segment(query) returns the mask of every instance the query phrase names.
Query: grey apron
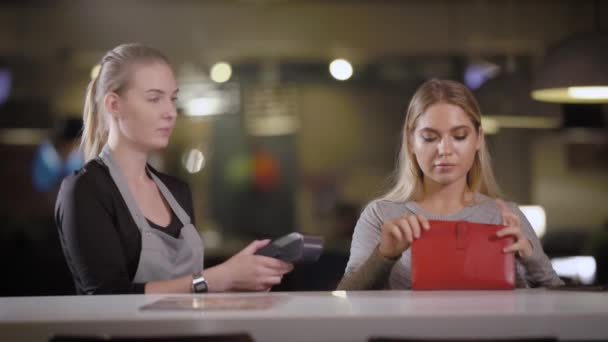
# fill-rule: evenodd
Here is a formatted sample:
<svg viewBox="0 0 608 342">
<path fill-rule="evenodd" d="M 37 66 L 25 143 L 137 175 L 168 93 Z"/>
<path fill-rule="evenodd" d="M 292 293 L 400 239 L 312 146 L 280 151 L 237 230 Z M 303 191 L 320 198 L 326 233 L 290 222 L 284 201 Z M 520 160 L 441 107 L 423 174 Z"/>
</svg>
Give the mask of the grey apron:
<svg viewBox="0 0 608 342">
<path fill-rule="evenodd" d="M 136 273 L 132 281 L 136 283 L 143 283 L 154 281 L 172 279 L 202 271 L 204 258 L 204 248 L 201 238 L 186 212 L 182 208 L 168 189 L 156 175 L 147 168 L 148 173 L 156 184 L 161 193 L 183 225 L 178 239 L 157 229 L 151 228 L 147 220 L 141 212 L 128 187 L 126 180 L 112 156 L 109 148 L 106 144 L 99 155 L 108 168 L 111 176 L 118 188 L 132 216 L 140 231 L 142 241 L 140 257 Z"/>
</svg>

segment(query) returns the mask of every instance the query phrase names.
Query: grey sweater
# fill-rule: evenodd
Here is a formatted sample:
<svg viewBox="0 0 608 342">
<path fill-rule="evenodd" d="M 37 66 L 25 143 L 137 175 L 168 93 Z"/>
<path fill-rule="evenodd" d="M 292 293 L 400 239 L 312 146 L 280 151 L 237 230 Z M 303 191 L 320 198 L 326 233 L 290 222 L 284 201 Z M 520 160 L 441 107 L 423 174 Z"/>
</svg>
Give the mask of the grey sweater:
<svg viewBox="0 0 608 342">
<path fill-rule="evenodd" d="M 493 198 L 480 194 L 476 194 L 473 203 L 457 213 L 443 216 L 434 215 L 426 211 L 413 201 L 398 203 L 385 200 L 374 200 L 365 208 L 356 225 L 353 236 L 350 256 L 343 279 L 338 286 L 338 290 L 405 289 L 409 289 L 411 285 L 410 263 L 411 255 L 410 249 L 406 250 L 398 260 L 392 260 L 385 258 L 378 253 L 377 247 L 381 239 L 381 229 L 384 222 L 408 213 L 421 214 L 432 220 L 464 221 L 488 224 L 502 224 L 502 217 L 500 211 Z M 550 261 L 543 251 L 539 240 L 525 216 L 514 203 L 508 203 L 512 210 L 520 216 L 523 234 L 531 241 L 533 248 L 533 255 L 525 260 L 516 256 L 516 287 L 556 286 L 564 284 L 553 269 Z"/>
</svg>

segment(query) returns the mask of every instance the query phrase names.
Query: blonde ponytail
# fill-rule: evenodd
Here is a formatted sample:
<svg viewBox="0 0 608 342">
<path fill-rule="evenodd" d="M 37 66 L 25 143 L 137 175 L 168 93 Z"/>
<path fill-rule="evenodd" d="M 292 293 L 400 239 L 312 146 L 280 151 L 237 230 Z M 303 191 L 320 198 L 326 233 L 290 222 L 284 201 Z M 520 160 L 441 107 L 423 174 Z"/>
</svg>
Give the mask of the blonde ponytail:
<svg viewBox="0 0 608 342">
<path fill-rule="evenodd" d="M 95 79 L 91 80 L 87 88 L 83 113 L 83 131 L 81 141 L 81 147 L 84 154 L 85 162 L 93 159 L 98 155 L 106 141 L 107 137 L 102 134 L 101 135 L 104 124 L 104 119 L 99 117 L 104 113 L 99 113 L 96 96 L 97 76 Z"/>
<path fill-rule="evenodd" d="M 106 53 L 101 62 L 101 67 L 97 76 L 89 84 L 87 88 L 83 112 L 83 131 L 81 139 L 81 147 L 86 161 L 93 159 L 98 155 L 108 139 L 109 125 L 106 118 L 107 114 L 103 104 L 103 97 L 110 92 L 120 93 L 125 90 L 129 75 L 130 66 L 137 63 L 152 62 L 162 62 L 170 65 L 168 60 L 159 50 L 137 43 L 121 44 Z"/>
</svg>

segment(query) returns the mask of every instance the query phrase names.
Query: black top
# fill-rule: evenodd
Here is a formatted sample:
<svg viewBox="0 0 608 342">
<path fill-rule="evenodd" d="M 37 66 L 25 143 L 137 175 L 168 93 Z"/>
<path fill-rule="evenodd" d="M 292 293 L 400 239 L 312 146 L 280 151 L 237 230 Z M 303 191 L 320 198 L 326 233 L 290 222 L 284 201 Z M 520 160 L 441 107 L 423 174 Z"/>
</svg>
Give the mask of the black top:
<svg viewBox="0 0 608 342">
<path fill-rule="evenodd" d="M 57 199 L 55 210 L 55 219 L 65 257 L 72 274 L 78 294 L 128 294 L 144 293 L 145 284 L 132 282 L 136 272 L 141 250 L 141 234 L 106 166 L 101 159 L 97 158 L 90 161 L 82 168 L 63 180 Z M 194 220 L 192 198 L 190 188 L 185 182 L 157 171 L 150 167 L 171 192 L 177 201 L 190 217 L 194 225 Z M 172 218 L 167 230 L 155 224 L 150 226 L 178 237 L 182 224 L 172 210 Z"/>
<path fill-rule="evenodd" d="M 148 219 L 146 219 L 151 228 L 157 229 L 162 231 L 167 234 L 175 238 L 178 238 L 180 233 L 183 226 L 181 222 L 173 210 L 171 210 L 171 220 L 168 225 L 163 227 Z"/>
</svg>

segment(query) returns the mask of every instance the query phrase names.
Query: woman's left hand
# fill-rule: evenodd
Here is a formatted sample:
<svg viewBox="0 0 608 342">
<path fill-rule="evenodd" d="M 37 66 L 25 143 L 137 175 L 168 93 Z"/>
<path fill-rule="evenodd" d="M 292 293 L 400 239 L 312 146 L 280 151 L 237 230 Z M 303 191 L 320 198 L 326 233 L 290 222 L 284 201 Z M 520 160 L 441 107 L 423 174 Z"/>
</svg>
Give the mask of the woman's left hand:
<svg viewBox="0 0 608 342">
<path fill-rule="evenodd" d="M 520 257 L 524 259 L 529 258 L 533 252 L 533 247 L 530 241 L 522 232 L 521 221 L 518 215 L 512 211 L 504 201 L 497 199 L 496 202 L 501 212 L 503 223 L 506 227 L 500 230 L 495 234 L 499 237 L 501 237 L 509 235 L 514 237 L 515 241 L 514 243 L 504 248 L 502 252 L 509 253 L 513 253 L 517 252 Z"/>
</svg>

